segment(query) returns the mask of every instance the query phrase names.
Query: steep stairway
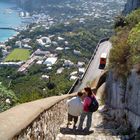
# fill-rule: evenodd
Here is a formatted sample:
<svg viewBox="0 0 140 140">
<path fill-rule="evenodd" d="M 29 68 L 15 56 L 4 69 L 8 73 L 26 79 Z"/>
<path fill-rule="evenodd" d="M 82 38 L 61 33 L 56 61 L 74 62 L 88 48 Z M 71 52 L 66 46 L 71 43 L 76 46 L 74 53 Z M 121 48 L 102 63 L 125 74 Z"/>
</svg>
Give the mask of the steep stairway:
<svg viewBox="0 0 140 140">
<path fill-rule="evenodd" d="M 72 129 L 72 127 L 71 125 L 68 129 L 66 126 L 67 121 L 67 116 L 66 114 L 66 118 L 64 122 L 60 128 L 60 132 L 57 136 L 56 140 L 119 140 L 122 138 L 119 136 L 117 136 L 117 132 L 116 127 L 117 129 L 117 123 L 112 120 L 112 119 L 107 112 L 107 111 L 103 105 L 101 105 L 100 106 L 97 112 L 93 113 L 92 124 L 91 131 L 87 132 L 78 131 L 77 129 Z M 101 104 L 101 94 L 96 94 L 98 95 L 97 98 L 100 103 Z M 84 126 L 86 121 L 85 119 Z"/>
</svg>

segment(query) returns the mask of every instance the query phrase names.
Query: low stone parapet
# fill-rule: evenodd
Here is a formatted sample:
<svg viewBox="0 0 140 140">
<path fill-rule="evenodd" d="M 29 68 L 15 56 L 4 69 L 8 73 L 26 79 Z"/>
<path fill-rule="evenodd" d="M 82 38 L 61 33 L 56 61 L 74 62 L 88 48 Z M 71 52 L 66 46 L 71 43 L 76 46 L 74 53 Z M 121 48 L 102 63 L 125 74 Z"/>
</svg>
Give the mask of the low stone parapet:
<svg viewBox="0 0 140 140">
<path fill-rule="evenodd" d="M 60 125 L 62 124 L 65 116 L 67 112 L 66 100 L 71 97 L 75 96 L 77 94 L 73 93 L 75 94 L 70 94 L 59 96 L 55 96 L 31 102 L 19 105 L 4 112 L 0 114 L 0 140 L 11 140 L 9 139 L 18 140 L 44 140 L 42 139 L 49 140 L 54 140 L 59 130 Z"/>
</svg>

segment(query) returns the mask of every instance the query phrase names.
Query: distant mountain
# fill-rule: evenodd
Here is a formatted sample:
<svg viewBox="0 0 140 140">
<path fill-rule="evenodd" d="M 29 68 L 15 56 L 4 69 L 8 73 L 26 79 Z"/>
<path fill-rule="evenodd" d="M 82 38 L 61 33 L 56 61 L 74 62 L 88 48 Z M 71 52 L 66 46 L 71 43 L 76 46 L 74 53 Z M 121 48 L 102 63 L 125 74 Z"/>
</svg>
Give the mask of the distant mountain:
<svg viewBox="0 0 140 140">
<path fill-rule="evenodd" d="M 140 7 L 140 0 L 127 0 L 127 5 L 126 3 L 125 8 L 123 12 L 125 15 L 128 14 L 133 10 L 135 10 Z"/>
<path fill-rule="evenodd" d="M 27 11 L 40 10 L 41 8 L 45 8 L 46 5 L 52 3 L 56 4 L 57 3 L 61 3 L 67 1 L 65 0 L 14 0 L 12 1 L 16 1 L 21 8 L 27 10 Z M 71 0 L 71 2 L 77 2 L 80 0 Z"/>
</svg>

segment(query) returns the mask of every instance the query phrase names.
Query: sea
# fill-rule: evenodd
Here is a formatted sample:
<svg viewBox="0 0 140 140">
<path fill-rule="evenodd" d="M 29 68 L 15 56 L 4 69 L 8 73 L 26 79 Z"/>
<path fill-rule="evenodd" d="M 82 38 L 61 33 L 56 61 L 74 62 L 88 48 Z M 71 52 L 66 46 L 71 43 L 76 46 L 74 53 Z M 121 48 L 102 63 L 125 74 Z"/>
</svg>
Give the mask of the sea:
<svg viewBox="0 0 140 140">
<path fill-rule="evenodd" d="M 19 15 L 19 11 L 17 9 L 17 5 L 13 3 L 5 1 L 5 2 L 0 0 L 0 28 L 5 27 L 11 27 L 15 28 L 21 26 L 22 24 L 22 20 L 20 16 Z M 0 29 L 0 42 L 4 42 L 9 38 L 17 34 L 17 32 L 12 30 L 2 29 Z"/>
</svg>

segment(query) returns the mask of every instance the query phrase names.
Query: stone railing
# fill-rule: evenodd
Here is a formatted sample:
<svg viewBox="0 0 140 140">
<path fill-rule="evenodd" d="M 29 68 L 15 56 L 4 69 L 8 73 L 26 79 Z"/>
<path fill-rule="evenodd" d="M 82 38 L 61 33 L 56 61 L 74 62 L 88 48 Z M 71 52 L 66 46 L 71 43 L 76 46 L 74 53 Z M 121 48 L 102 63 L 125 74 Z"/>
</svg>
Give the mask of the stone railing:
<svg viewBox="0 0 140 140">
<path fill-rule="evenodd" d="M 4 112 L 0 114 L 0 140 L 44 140 L 42 139 L 49 140 L 53 140 L 55 139 L 60 127 L 64 120 L 64 117 L 66 117 L 67 111 L 66 100 L 76 95 L 76 93 L 72 94 L 70 94 L 59 96 L 55 96 L 31 102 L 19 105 Z"/>
</svg>

